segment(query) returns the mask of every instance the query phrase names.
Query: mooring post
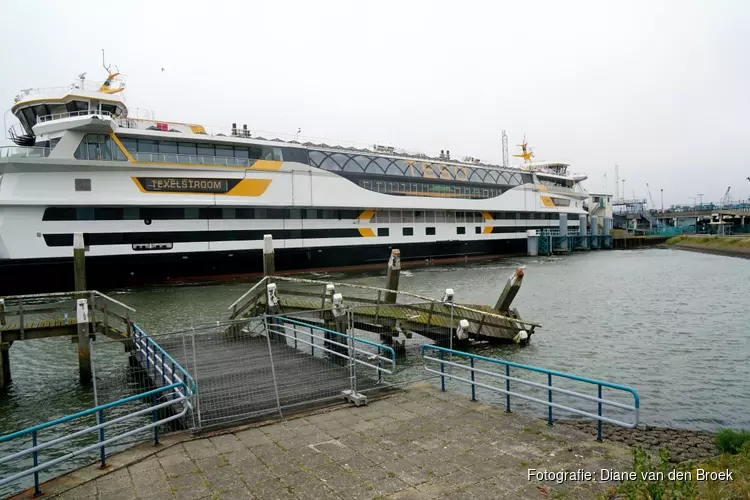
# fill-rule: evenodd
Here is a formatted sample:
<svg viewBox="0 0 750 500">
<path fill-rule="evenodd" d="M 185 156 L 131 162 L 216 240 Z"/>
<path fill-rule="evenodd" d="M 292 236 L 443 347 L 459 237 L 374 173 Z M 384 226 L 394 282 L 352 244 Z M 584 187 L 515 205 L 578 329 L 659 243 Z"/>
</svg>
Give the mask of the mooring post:
<svg viewBox="0 0 750 500">
<path fill-rule="evenodd" d="M 559 221 L 559 237 L 560 235 L 559 248 L 560 250 L 566 252 L 569 250 L 568 235 L 568 225 L 567 214 L 561 213 Z"/>
<path fill-rule="evenodd" d="M 88 305 L 87 299 L 77 299 L 77 321 L 79 368 L 80 381 L 83 383 L 90 383 L 92 376 L 91 372 L 90 349 L 90 329 Z"/>
<path fill-rule="evenodd" d="M 524 267 L 518 267 L 514 273 L 507 281 L 504 288 L 497 301 L 494 309 L 501 312 L 507 312 L 520 289 L 524 275 Z"/>
<path fill-rule="evenodd" d="M 386 288 L 392 292 L 386 292 L 383 302 L 387 304 L 395 304 L 397 300 L 397 294 L 401 267 L 400 264 L 400 249 L 392 249 L 391 255 L 389 259 L 386 283 Z"/>
<path fill-rule="evenodd" d="M 534 229 L 530 230 L 527 230 L 527 254 L 530 256 L 538 256 L 538 231 Z"/>
<path fill-rule="evenodd" d="M 267 234 L 262 238 L 264 239 L 263 252 L 263 272 L 265 277 L 273 276 L 275 273 L 275 258 L 272 235 Z"/>
<path fill-rule="evenodd" d="M 603 230 L 602 247 L 608 249 L 612 247 L 611 242 L 610 236 L 610 232 L 612 227 L 612 217 L 603 217 Z"/>
<path fill-rule="evenodd" d="M 12 344 L 11 342 L 4 342 L 0 344 L 0 389 L 4 389 L 10 384 L 11 380 L 11 371 L 9 359 L 9 350 Z"/>
<path fill-rule="evenodd" d="M 6 325 L 5 306 L 5 301 L 4 299 L 0 299 L 0 325 L 2 326 Z"/>
<path fill-rule="evenodd" d="M 579 214 L 579 249 L 588 249 L 588 216 L 585 214 Z"/>
<path fill-rule="evenodd" d="M 74 265 L 75 292 L 81 292 L 87 289 L 86 281 L 85 262 L 85 247 L 84 238 L 82 233 L 74 233 L 74 249 L 73 253 Z"/>
</svg>

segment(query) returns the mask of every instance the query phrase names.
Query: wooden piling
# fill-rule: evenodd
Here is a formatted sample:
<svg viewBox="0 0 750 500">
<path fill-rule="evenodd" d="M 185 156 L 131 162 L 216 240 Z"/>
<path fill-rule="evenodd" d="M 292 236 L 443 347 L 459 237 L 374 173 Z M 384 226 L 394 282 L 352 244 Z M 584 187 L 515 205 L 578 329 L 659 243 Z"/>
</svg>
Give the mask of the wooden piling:
<svg viewBox="0 0 750 500">
<path fill-rule="evenodd" d="M 85 266 L 85 245 L 83 235 L 82 233 L 74 233 L 74 248 L 73 253 L 74 265 L 74 269 L 75 291 L 79 292 L 87 290 Z"/>
<path fill-rule="evenodd" d="M 11 371 L 9 359 L 9 349 L 12 343 L 3 342 L 5 343 L 0 343 L 0 389 L 4 389 L 10 384 L 11 380 Z"/>
<path fill-rule="evenodd" d="M 6 324 L 5 305 L 5 301 L 4 299 L 0 299 L 0 326 L 5 326 Z"/>
<path fill-rule="evenodd" d="M 80 381 L 85 384 L 91 382 L 92 376 L 90 354 L 90 329 L 88 305 L 87 299 L 77 299 L 77 331 Z"/>
<path fill-rule="evenodd" d="M 273 276 L 275 273 L 275 256 L 274 252 L 272 235 L 267 234 L 264 235 L 263 258 L 263 270 L 264 276 Z"/>
<path fill-rule="evenodd" d="M 393 291 L 386 293 L 383 302 L 387 304 L 395 304 L 397 300 L 397 295 L 400 273 L 400 249 L 392 249 L 391 255 L 389 259 L 386 283 L 386 288 Z"/>
<path fill-rule="evenodd" d="M 498 311 L 503 312 L 509 311 L 511 305 L 521 287 L 524 274 L 524 267 L 518 267 L 513 275 L 508 280 L 494 308 Z"/>
</svg>

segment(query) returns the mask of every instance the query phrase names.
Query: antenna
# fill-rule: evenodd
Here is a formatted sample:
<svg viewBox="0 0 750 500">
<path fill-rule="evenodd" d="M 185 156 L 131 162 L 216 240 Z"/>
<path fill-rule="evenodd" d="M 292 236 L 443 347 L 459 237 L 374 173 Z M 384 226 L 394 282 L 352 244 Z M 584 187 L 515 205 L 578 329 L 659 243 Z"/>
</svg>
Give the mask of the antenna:
<svg viewBox="0 0 750 500">
<path fill-rule="evenodd" d="M 508 141 L 508 137 L 505 130 L 502 130 L 502 144 L 503 164 L 504 168 L 509 166 L 509 154 Z"/>
<path fill-rule="evenodd" d="M 107 66 L 105 63 L 105 56 L 104 49 L 101 49 L 102 53 L 102 64 L 105 70 L 109 73 L 110 73 L 110 66 Z"/>
</svg>

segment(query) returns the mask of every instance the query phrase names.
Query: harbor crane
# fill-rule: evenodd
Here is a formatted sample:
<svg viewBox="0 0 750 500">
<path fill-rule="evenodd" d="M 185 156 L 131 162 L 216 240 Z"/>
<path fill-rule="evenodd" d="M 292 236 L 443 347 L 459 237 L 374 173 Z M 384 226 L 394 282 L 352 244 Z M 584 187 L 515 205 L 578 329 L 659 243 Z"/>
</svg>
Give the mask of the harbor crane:
<svg viewBox="0 0 750 500">
<path fill-rule="evenodd" d="M 722 205 L 726 205 L 730 204 L 730 194 L 731 186 L 729 186 L 726 191 L 724 195 L 721 200 Z"/>
<path fill-rule="evenodd" d="M 648 182 L 647 184 L 646 182 L 647 190 L 651 206 L 651 208 L 655 210 L 656 209 L 656 205 L 655 205 L 650 189 Z"/>
</svg>

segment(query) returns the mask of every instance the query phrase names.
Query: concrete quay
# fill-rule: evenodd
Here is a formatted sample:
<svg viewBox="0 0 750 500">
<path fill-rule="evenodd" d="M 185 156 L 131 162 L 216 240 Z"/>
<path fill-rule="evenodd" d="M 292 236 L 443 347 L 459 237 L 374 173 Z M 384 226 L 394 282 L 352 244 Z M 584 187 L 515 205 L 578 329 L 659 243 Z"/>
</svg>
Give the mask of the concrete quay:
<svg viewBox="0 0 750 500">
<path fill-rule="evenodd" d="M 424 381 L 358 408 L 342 405 L 280 421 L 246 426 L 204 436 L 165 435 L 159 447 L 146 443 L 111 457 L 106 471 L 93 464 L 41 485 L 44 497 L 66 499 L 96 498 L 101 500 L 174 498 L 179 499 L 400 499 L 469 498 L 474 500 L 504 498 L 593 498 L 616 483 L 582 482 L 562 482 L 528 480 L 528 469 L 559 471 L 596 471 L 601 469 L 630 470 L 631 451 L 621 444 L 600 443 L 574 427 L 563 425 L 548 427 L 544 421 L 520 413 L 506 413 L 502 407 L 473 401 L 461 394 L 441 391 Z M 31 497 L 32 489 L 16 498 Z"/>
</svg>

